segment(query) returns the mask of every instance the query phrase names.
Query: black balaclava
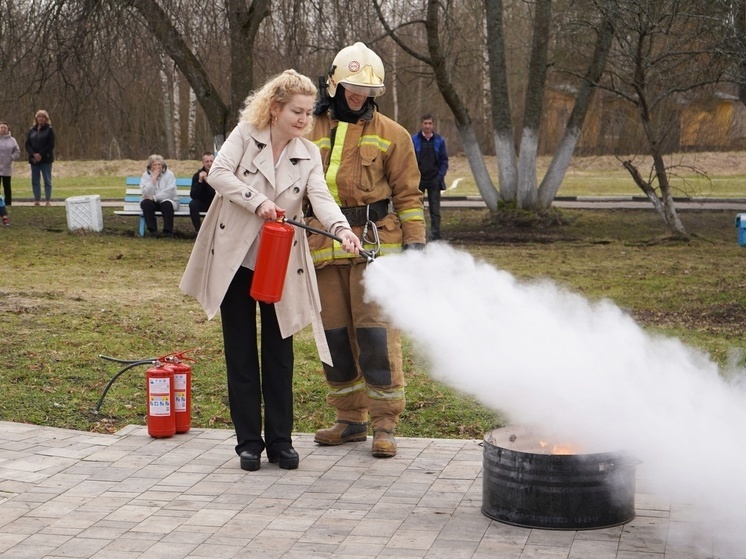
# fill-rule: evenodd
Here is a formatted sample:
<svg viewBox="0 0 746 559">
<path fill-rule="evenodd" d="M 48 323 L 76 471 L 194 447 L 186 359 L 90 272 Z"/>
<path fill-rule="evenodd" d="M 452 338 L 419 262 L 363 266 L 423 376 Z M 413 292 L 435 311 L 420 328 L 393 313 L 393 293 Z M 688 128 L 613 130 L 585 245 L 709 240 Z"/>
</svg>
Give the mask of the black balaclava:
<svg viewBox="0 0 746 559">
<path fill-rule="evenodd" d="M 351 123 L 355 123 L 361 120 L 369 120 L 373 110 L 376 105 L 373 97 L 368 97 L 360 110 L 354 111 L 349 107 L 344 94 L 344 86 L 340 84 L 337 88 L 330 107 L 332 118 L 339 121 Z"/>
</svg>

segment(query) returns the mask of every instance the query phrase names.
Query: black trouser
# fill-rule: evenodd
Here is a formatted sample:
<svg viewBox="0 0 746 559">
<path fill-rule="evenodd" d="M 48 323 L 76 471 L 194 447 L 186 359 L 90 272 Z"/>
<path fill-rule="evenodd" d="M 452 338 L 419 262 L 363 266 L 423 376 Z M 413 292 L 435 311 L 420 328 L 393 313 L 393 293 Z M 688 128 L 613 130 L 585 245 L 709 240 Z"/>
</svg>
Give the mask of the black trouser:
<svg viewBox="0 0 746 559">
<path fill-rule="evenodd" d="M 441 221 L 441 189 L 438 183 L 426 187 L 420 186 L 420 190 L 427 193 L 430 219 L 430 238 L 433 240 L 437 240 L 441 239 L 441 233 L 440 229 Z"/>
<path fill-rule="evenodd" d="M 201 224 L 201 219 L 200 212 L 205 212 L 209 209 L 210 203 L 205 201 L 196 199 L 192 199 L 189 204 L 189 208 L 191 220 L 193 224 L 195 231 L 199 231 Z"/>
<path fill-rule="evenodd" d="M 12 204 L 11 180 L 11 176 L 1 176 L 3 186 L 5 205 L 10 207 Z"/>
<path fill-rule="evenodd" d="M 282 339 L 273 304 L 259 302 L 261 321 L 261 367 L 257 341 L 256 302 L 249 294 L 253 272 L 241 266 L 235 275 L 221 304 L 221 316 L 225 351 L 230 411 L 237 438 L 236 453 L 240 454 L 244 449 L 260 452 L 266 447 L 277 451 L 292 447 L 293 411 L 293 394 L 292 387 L 294 358 L 292 336 Z M 262 398 L 265 407 L 264 436 L 262 440 Z"/>
<path fill-rule="evenodd" d="M 164 234 L 173 232 L 174 214 L 174 205 L 169 201 L 165 201 L 161 203 L 148 199 L 143 199 L 140 204 L 148 231 L 152 233 L 157 232 L 157 223 L 155 213 L 157 211 L 161 211 L 164 223 L 163 230 Z"/>
</svg>

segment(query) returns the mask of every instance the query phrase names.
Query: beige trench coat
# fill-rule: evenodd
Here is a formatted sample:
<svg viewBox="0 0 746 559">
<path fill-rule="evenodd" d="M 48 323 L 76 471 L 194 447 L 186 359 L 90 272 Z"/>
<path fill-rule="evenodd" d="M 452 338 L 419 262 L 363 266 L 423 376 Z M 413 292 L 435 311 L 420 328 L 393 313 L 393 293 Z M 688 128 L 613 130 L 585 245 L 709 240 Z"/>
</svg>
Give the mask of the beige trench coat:
<svg viewBox="0 0 746 559">
<path fill-rule="evenodd" d="M 180 284 L 180 289 L 198 300 L 211 320 L 215 316 L 233 278 L 264 223 L 254 212 L 267 198 L 286 211 L 286 217 L 301 222 L 303 197 L 308 196 L 314 208 L 314 213 L 326 229 L 336 234 L 343 228 L 350 229 L 348 224 L 330 193 L 324 178 L 319 149 L 311 142 L 302 138 L 292 139 L 276 171 L 274 166 L 269 129 L 259 130 L 242 121 L 232 132 L 222 147 L 211 168 L 208 180 L 217 193 L 202 225 Z M 282 337 L 291 336 L 309 324 L 313 324 L 316 344 L 323 362 L 332 363 L 320 318 L 321 307 L 315 274 L 304 229 L 296 228 L 295 235 L 281 300 L 274 304 Z"/>
</svg>

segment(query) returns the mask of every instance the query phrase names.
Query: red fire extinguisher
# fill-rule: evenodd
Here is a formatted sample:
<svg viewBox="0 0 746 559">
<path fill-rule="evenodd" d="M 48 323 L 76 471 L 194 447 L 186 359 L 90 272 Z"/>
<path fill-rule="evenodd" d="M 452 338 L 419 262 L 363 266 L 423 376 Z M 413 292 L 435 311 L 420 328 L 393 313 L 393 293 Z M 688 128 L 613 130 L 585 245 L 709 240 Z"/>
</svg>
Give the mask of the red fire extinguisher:
<svg viewBox="0 0 746 559">
<path fill-rule="evenodd" d="M 147 422 L 148 434 L 154 438 L 164 438 L 173 436 L 176 432 L 176 418 L 174 408 L 174 373 L 170 366 L 155 360 L 154 366 L 146 371 L 146 388 L 148 409 L 147 410 Z"/>
<path fill-rule="evenodd" d="M 277 211 L 278 221 L 266 221 L 262 227 L 260 234 L 258 254 L 249 295 L 256 300 L 268 303 L 278 302 L 281 298 L 294 236 L 294 230 L 292 226 L 284 222 L 284 211 Z"/>
<path fill-rule="evenodd" d="M 190 365 L 186 361 L 196 362 L 194 359 L 185 356 L 187 351 L 184 352 L 171 354 L 158 359 L 166 363 L 165 367 L 170 368 L 173 373 L 174 395 L 175 429 L 175 433 L 185 433 L 189 431 L 191 427 L 191 400 L 192 370 Z"/>
</svg>

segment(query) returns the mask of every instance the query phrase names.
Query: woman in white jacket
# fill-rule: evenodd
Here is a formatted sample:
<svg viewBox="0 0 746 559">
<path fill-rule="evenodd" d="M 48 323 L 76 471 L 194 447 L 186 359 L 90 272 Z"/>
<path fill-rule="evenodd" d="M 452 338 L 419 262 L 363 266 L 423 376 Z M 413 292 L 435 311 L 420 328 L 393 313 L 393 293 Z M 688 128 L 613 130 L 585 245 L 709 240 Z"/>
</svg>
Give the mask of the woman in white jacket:
<svg viewBox="0 0 746 559">
<path fill-rule="evenodd" d="M 196 297 L 212 319 L 220 308 L 224 342 L 230 411 L 237 438 L 236 450 L 242 469 L 251 471 L 260 469 L 261 453 L 266 449 L 268 461 L 286 469 L 298 468 L 299 456 L 292 446 L 293 408 L 293 334 L 312 323 L 322 361 L 331 362 L 320 318 L 320 304 L 314 269 L 304 230 L 296 229 L 281 301 L 271 304 L 259 302 L 261 321 L 261 353 L 257 346 L 256 302 L 249 293 L 256 262 L 259 234 L 264 221 L 278 219 L 278 210 L 294 221 L 301 221 L 303 200 L 307 197 L 322 226 L 339 238 L 344 250 L 358 254 L 362 246 L 326 186 L 319 149 L 302 136 L 310 129 L 316 89 L 310 78 L 288 69 L 249 96 L 239 122 L 219 151 L 207 178 L 217 193 L 201 227 L 180 285 L 183 291 Z M 264 404 L 264 422 L 262 426 L 262 400 Z"/>
<path fill-rule="evenodd" d="M 161 211 L 163 218 L 163 237 L 173 237 L 174 212 L 178 210 L 180 204 L 176 184 L 176 180 L 172 171 L 168 170 L 164 158 L 156 153 L 148 157 L 146 172 L 141 177 L 140 186 L 142 199 L 140 203 L 147 229 L 151 235 L 157 235 L 156 211 Z"/>
<path fill-rule="evenodd" d="M 20 155 L 20 149 L 16 140 L 10 133 L 9 126 L 6 121 L 0 121 L 0 179 L 2 183 L 5 197 L 4 198 L 5 204 L 8 206 L 12 205 L 11 176 L 12 176 L 13 162 L 19 159 Z"/>
</svg>

